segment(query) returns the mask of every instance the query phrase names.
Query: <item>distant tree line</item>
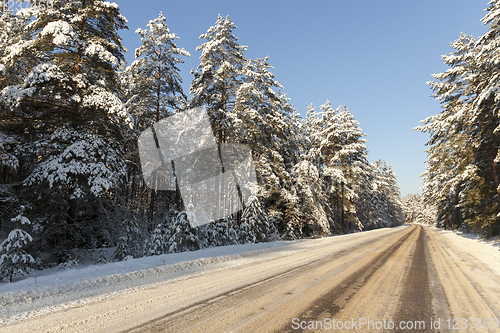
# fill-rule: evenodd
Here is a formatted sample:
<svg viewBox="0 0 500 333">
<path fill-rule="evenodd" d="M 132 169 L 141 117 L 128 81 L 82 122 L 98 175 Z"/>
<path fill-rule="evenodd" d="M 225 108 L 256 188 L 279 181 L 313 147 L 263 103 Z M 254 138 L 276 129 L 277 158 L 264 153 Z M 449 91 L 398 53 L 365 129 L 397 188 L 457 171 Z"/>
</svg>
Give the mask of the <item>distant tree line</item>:
<svg viewBox="0 0 500 333">
<path fill-rule="evenodd" d="M 441 226 L 437 222 L 437 211 L 435 206 L 426 201 L 423 195 L 419 194 L 409 194 L 402 198 L 401 203 L 401 207 L 405 218 L 405 222 L 410 223 L 420 223 Z"/>
</svg>

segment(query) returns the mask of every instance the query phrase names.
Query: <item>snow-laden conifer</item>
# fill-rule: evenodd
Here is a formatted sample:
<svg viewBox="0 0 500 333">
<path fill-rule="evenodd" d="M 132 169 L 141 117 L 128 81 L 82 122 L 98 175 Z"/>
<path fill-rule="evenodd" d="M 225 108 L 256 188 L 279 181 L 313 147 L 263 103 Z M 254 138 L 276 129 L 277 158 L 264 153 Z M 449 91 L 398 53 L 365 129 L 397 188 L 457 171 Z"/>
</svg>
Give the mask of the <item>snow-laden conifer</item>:
<svg viewBox="0 0 500 333">
<path fill-rule="evenodd" d="M 207 225 L 203 232 L 204 232 L 204 247 L 220 246 L 238 244 L 238 236 L 237 232 L 234 228 L 230 219 L 225 217 L 224 219 L 217 221 L 213 221 Z"/>
<path fill-rule="evenodd" d="M 298 198 L 297 203 L 300 213 L 300 217 L 304 222 L 303 232 L 310 235 L 313 234 L 317 235 L 330 233 L 330 229 L 327 216 L 325 210 L 325 199 L 324 194 L 321 189 L 321 180 L 319 176 L 318 168 L 314 165 L 304 156 L 303 159 L 293 167 L 291 174 L 294 187 Z"/>
<path fill-rule="evenodd" d="M 432 75 L 437 80 L 428 82 L 434 92 L 433 97 L 441 102 L 443 111 L 422 121 L 423 125 L 416 127 L 416 130 L 429 133 L 427 169 L 423 174 L 423 192 L 425 201 L 437 205 L 439 213 L 438 220 L 443 227 L 459 227 L 465 222 L 461 211 L 459 195 L 462 190 L 466 193 L 468 188 L 474 188 L 480 180 L 477 167 L 473 165 L 474 149 L 468 137 L 472 134 L 470 118 L 475 113 L 473 104 L 476 94 L 476 87 L 479 81 L 476 58 L 475 39 L 462 33 L 459 38 L 451 45 L 455 51 L 441 57 L 450 68 L 445 72 Z"/>
<path fill-rule="evenodd" d="M 181 56 L 190 56 L 189 52 L 177 46 L 174 41 L 180 38 L 172 33 L 167 26 L 165 16 L 160 12 L 159 16 L 147 24 L 147 29 L 137 29 L 135 33 L 140 34 L 142 45 L 134 51 L 136 59 L 127 69 L 131 76 L 133 85 L 132 94 L 127 104 L 130 113 L 134 115 L 139 129 L 143 130 L 154 122 L 161 120 L 176 110 L 184 107 L 186 103 L 186 97 L 181 86 L 182 81 L 178 64 L 183 63 Z"/>
<path fill-rule="evenodd" d="M 148 256 L 159 255 L 164 254 L 169 252 L 169 241 L 172 236 L 173 232 L 173 226 L 175 225 L 178 213 L 177 211 L 171 209 L 167 214 L 163 222 L 157 225 L 154 229 L 146 243 L 145 248 L 145 255 Z"/>
<path fill-rule="evenodd" d="M 396 176 L 393 171 L 391 166 L 384 160 L 377 160 L 371 163 L 372 172 L 371 179 L 373 192 L 372 197 L 372 201 L 374 202 L 373 213 L 373 219 L 376 221 L 370 221 L 377 227 L 391 227 L 402 223 L 404 218 L 401 208 L 401 204 L 400 191 Z"/>
<path fill-rule="evenodd" d="M 215 25 L 209 28 L 206 33 L 199 37 L 206 40 L 203 44 L 197 47 L 196 51 L 201 50 L 200 63 L 197 70 L 193 72 L 194 78 L 191 84 L 190 91 L 192 95 L 191 103 L 191 107 L 202 106 L 206 107 L 210 118 L 217 142 L 226 142 L 232 133 L 233 121 L 231 114 L 234 104 L 235 94 L 241 83 L 241 78 L 242 70 L 246 62 L 245 54 L 246 46 L 239 45 L 238 40 L 232 31 L 237 27 L 228 16 L 224 19 L 219 15 Z"/>
<path fill-rule="evenodd" d="M 120 235 L 117 243 L 117 247 L 114 253 L 115 260 L 121 261 L 130 256 L 137 258 L 142 256 L 141 245 L 141 237 L 136 218 L 131 219 L 126 219 L 122 222 L 120 227 L 121 231 L 121 235 Z"/>
<path fill-rule="evenodd" d="M 2 11 L 0 14 L 0 92 L 5 87 L 12 85 L 19 84 L 22 77 L 26 75 L 30 65 L 36 64 L 36 60 L 32 59 L 26 59 L 14 63 L 3 60 L 9 47 L 21 41 L 26 41 L 30 39 L 32 34 L 26 27 L 30 18 L 26 15 L 17 15 L 7 7 L 7 10 Z"/>
<path fill-rule="evenodd" d="M 29 242 L 33 240 L 30 234 L 29 234 L 20 227 L 31 224 L 30 220 L 24 215 L 24 206 L 22 206 L 19 214 L 10 220 L 16 224 L 16 228 L 11 231 L 8 236 L 0 245 L 0 274 L 2 278 L 11 282 L 14 277 L 18 277 L 29 273 L 30 269 L 35 265 L 35 260 L 31 255 L 27 253 L 25 249 Z"/>
<path fill-rule="evenodd" d="M 274 229 L 271 225 L 268 217 L 261 205 L 258 199 L 255 195 L 251 195 L 248 200 L 245 208 L 243 212 L 240 228 L 240 238 L 243 243 L 249 242 L 251 243 L 256 242 L 265 242 L 269 240 L 269 236 L 273 234 Z"/>
<path fill-rule="evenodd" d="M 180 252 L 197 250 L 201 248 L 200 240 L 199 239 L 196 230 L 191 227 L 188 217 L 188 213 L 185 211 L 181 211 L 183 212 L 178 213 L 176 220 L 172 227 L 172 235 L 169 240 L 167 245 L 169 253 L 173 253 Z"/>
<path fill-rule="evenodd" d="M 165 240 L 164 235 L 163 228 L 162 224 L 158 224 L 151 235 L 150 238 L 146 244 L 145 255 L 147 256 L 160 255 L 165 253 Z"/>
<path fill-rule="evenodd" d="M 436 205 L 438 212 L 438 224 L 446 228 L 472 227 L 475 231 L 490 235 L 499 234 L 500 188 L 500 170 L 498 148 L 500 144 L 499 133 L 500 120 L 498 112 L 500 108 L 495 94 L 498 84 L 498 70 L 493 63 L 498 57 L 498 1 L 491 1 L 482 22 L 489 25 L 489 31 L 478 39 L 462 34 L 452 45 L 454 51 L 442 58 L 450 68 L 445 72 L 433 75 L 436 80 L 429 83 L 434 92 L 433 98 L 441 102 L 443 111 L 426 119 L 416 130 L 430 133 L 427 168 L 424 174 L 423 191 L 426 202 Z"/>
<path fill-rule="evenodd" d="M 23 183 L 31 187 L 37 200 L 33 203 L 40 206 L 47 220 L 56 226 L 71 228 L 78 224 L 77 215 L 88 202 L 87 209 L 97 209 L 100 205 L 97 199 L 117 186 L 124 174 L 124 158 L 120 140 L 123 134 L 123 128 L 131 124 L 130 118 L 119 97 L 121 87 L 117 75 L 117 68 L 124 58 L 125 49 L 122 45 L 118 30 L 126 27 L 126 20 L 120 13 L 117 4 L 99 0 L 71 1 L 53 0 L 53 6 L 31 6 L 21 11 L 22 15 L 32 19 L 25 29 L 32 35 L 31 39 L 20 39 L 6 48 L 0 61 L 7 67 L 19 63 L 32 64 L 20 83 L 7 86 L 0 92 L 0 104 L 3 109 L 2 116 L 11 120 L 3 124 L 5 132 L 17 132 L 21 137 L 22 151 L 31 158 L 36 157 L 31 168 L 32 172 Z M 74 235 L 74 231 L 67 230 L 68 234 Z M 53 237 L 50 233 L 43 236 Z"/>
</svg>

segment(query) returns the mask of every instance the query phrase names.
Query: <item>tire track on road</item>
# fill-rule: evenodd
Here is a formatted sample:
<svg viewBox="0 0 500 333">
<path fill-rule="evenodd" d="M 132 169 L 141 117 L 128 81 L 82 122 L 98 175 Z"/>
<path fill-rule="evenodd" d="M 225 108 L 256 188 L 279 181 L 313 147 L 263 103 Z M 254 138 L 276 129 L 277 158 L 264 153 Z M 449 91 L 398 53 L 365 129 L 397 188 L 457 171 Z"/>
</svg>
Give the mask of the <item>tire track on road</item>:
<svg viewBox="0 0 500 333">
<path fill-rule="evenodd" d="M 390 260 L 405 243 L 411 243 L 411 239 L 414 234 L 418 233 L 418 229 L 414 227 L 411 231 L 407 233 L 396 241 L 386 250 L 381 253 L 369 262 L 345 279 L 339 284 L 333 288 L 320 299 L 316 300 L 313 305 L 297 317 L 299 322 L 305 321 L 306 322 L 322 320 L 326 313 L 331 319 L 345 307 L 352 298 L 370 279 L 379 269 Z M 290 321 L 280 328 L 279 332 L 295 332 L 292 321 Z"/>
<path fill-rule="evenodd" d="M 422 226 L 418 226 L 418 231 L 419 235 L 416 243 L 416 247 L 413 253 L 412 260 L 409 273 L 404 281 L 401 299 L 402 301 L 398 311 L 395 316 L 395 322 L 398 327 L 399 323 L 403 321 L 406 323 L 412 322 L 412 332 L 431 332 L 430 327 L 430 320 L 433 320 L 434 315 L 432 309 L 432 296 L 430 288 L 425 247 L 425 232 Z M 401 330 L 399 328 L 391 332 L 408 332 L 408 330 Z"/>
</svg>

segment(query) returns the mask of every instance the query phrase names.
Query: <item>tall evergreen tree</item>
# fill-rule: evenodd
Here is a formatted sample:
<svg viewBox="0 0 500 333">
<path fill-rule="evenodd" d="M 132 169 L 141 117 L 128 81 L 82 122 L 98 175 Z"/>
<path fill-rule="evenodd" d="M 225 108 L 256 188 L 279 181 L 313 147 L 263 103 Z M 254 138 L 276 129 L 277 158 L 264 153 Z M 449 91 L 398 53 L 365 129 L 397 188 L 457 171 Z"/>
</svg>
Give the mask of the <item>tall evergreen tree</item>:
<svg viewBox="0 0 500 333">
<path fill-rule="evenodd" d="M 435 92 L 433 96 L 442 103 L 442 112 L 423 121 L 424 125 L 415 128 L 416 130 L 429 133 L 431 137 L 427 145 L 431 146 L 427 150 L 428 158 L 426 171 L 423 175 L 423 192 L 426 201 L 437 205 L 439 213 L 438 218 L 440 225 L 447 228 L 456 228 L 462 226 L 464 219 L 459 197 L 462 188 L 471 187 L 477 178 L 472 164 L 473 158 L 473 148 L 468 141 L 470 134 L 470 125 L 466 120 L 472 112 L 473 102 L 476 94 L 475 87 L 478 81 L 475 57 L 475 39 L 462 33 L 459 39 L 451 44 L 455 50 L 450 55 L 442 57 L 447 65 L 452 67 L 445 72 L 433 75 L 438 81 L 427 82 Z"/>
<path fill-rule="evenodd" d="M 334 230 L 345 232 L 353 228 L 363 228 L 356 215 L 357 189 L 361 181 L 366 178 L 367 151 L 364 136 L 366 136 L 359 127 L 359 124 L 347 108 L 342 106 L 334 110 L 331 106 L 328 100 L 321 108 L 321 112 L 317 113 L 312 105 L 309 107 L 305 122 L 310 138 L 309 157 L 318 170 L 321 181 L 322 191 L 326 194 L 324 206 L 329 218 L 330 227 Z"/>
<path fill-rule="evenodd" d="M 500 44 L 499 40 L 500 34 L 500 0 L 491 0 L 486 9 L 487 13 L 482 20 L 485 25 L 489 25 L 489 29 L 483 36 L 479 37 L 475 46 L 475 58 L 476 70 L 473 74 L 475 84 L 472 88 L 477 95 L 472 104 L 473 113 L 466 119 L 469 124 L 471 135 L 469 139 L 474 152 L 474 160 L 470 169 L 474 174 L 474 186 L 468 187 L 465 203 L 460 204 L 465 207 L 464 214 L 467 223 L 475 230 L 482 232 L 487 236 L 500 235 L 500 100 L 498 96 L 499 79 L 500 71 L 497 65 L 500 58 Z"/>
<path fill-rule="evenodd" d="M 374 192 L 373 196 L 378 204 L 374 210 L 378 219 L 381 220 L 382 225 L 378 225 L 381 227 L 389 227 L 398 225 L 403 222 L 403 217 L 401 209 L 401 204 L 400 191 L 396 176 L 393 171 L 391 166 L 384 160 L 378 160 L 371 163 L 373 176 L 372 179 L 372 188 Z"/>
<path fill-rule="evenodd" d="M 241 78 L 242 70 L 246 62 L 245 53 L 247 47 L 238 44 L 238 38 L 234 37 L 233 30 L 237 28 L 228 15 L 225 19 L 219 15 L 215 25 L 209 28 L 207 32 L 199 37 L 208 41 L 196 48 L 197 51 L 201 50 L 200 63 L 198 67 L 198 71 L 194 71 L 194 78 L 191 84 L 190 93 L 192 94 L 191 107 L 206 106 L 217 142 L 221 143 L 226 142 L 232 133 L 233 121 L 231 115 L 234 105 L 234 101 L 237 89 L 241 83 Z"/>
<path fill-rule="evenodd" d="M 82 227 L 77 220 L 78 213 L 88 203 L 93 211 L 102 207 L 102 201 L 92 199 L 104 196 L 106 192 L 116 186 L 124 174 L 124 159 L 121 144 L 122 129 L 130 119 L 119 98 L 120 86 L 117 74 L 117 67 L 124 57 L 124 49 L 117 31 L 126 27 L 126 20 L 119 12 L 117 4 L 96 0 L 75 1 L 65 0 L 54 0 L 53 9 L 40 6 L 32 6 L 25 10 L 26 15 L 34 18 L 26 28 L 34 35 L 30 40 L 21 40 L 8 47 L 0 62 L 11 65 L 17 62 L 26 62 L 34 57 L 37 64 L 32 67 L 22 83 L 4 88 L 0 95 L 3 119 L 10 119 L 4 124 L 6 132 L 19 134 L 23 140 L 23 150 L 37 157 L 31 172 L 23 184 L 34 188 L 39 207 L 53 224 L 45 236 L 50 239 L 55 237 L 54 229 L 66 229 L 66 236 L 77 234 Z M 52 195 L 44 195 L 48 189 Z M 77 246 L 74 242 L 66 246 Z"/>
<path fill-rule="evenodd" d="M 243 69 L 242 83 L 236 92 L 235 105 L 233 112 L 235 119 L 234 129 L 235 140 L 252 148 L 252 153 L 260 186 L 259 193 L 259 198 L 271 215 L 276 216 L 283 214 L 284 197 L 291 189 L 291 184 L 289 171 L 294 162 L 294 155 L 291 151 L 294 147 L 291 137 L 292 130 L 289 119 L 292 109 L 289 105 L 285 96 L 275 89 L 283 89 L 279 82 L 275 79 L 275 75 L 269 70 L 273 68 L 268 62 L 268 57 L 260 59 L 247 61 Z M 282 223 L 281 219 L 273 220 L 277 223 Z"/>
<path fill-rule="evenodd" d="M 296 164 L 292 170 L 292 180 L 295 192 L 298 198 L 297 203 L 299 208 L 300 218 L 305 222 L 302 226 L 302 230 L 294 230 L 295 233 L 308 235 L 329 234 L 330 228 L 325 210 L 325 204 L 326 202 L 324 194 L 321 189 L 322 185 L 318 170 L 316 166 L 308 160 L 306 156 L 303 156 L 303 160 Z M 295 214 L 296 212 L 291 213 Z"/>
<path fill-rule="evenodd" d="M 172 33 L 167 26 L 165 16 L 160 12 L 159 16 L 147 24 L 148 29 L 137 29 L 136 33 L 141 36 L 142 45 L 134 51 L 136 60 L 121 74 L 127 90 L 126 106 L 134 119 L 135 130 L 131 134 L 132 141 L 136 143 L 139 135 L 148 127 L 177 111 L 186 107 L 187 99 L 181 86 L 182 82 L 178 65 L 184 62 L 181 57 L 191 55 L 187 51 L 175 45 L 175 40 L 179 38 L 176 34 Z M 163 200 L 158 201 L 158 195 L 156 189 L 148 191 L 150 195 L 149 212 L 150 226 L 154 225 L 154 215 L 158 208 L 163 205 L 167 206 Z M 140 172 L 134 167 L 140 164 L 136 146 L 134 145 L 127 156 L 130 161 L 130 176 Z M 175 197 L 179 208 L 179 194 L 168 193 L 160 197 Z"/>
<path fill-rule="evenodd" d="M 147 24 L 148 29 L 137 29 L 135 33 L 140 34 L 142 45 L 134 51 L 136 59 L 127 70 L 131 72 L 133 82 L 132 97 L 126 102 L 129 112 L 134 115 L 138 130 L 142 130 L 172 113 L 172 110 L 177 110 L 186 105 L 186 97 L 181 86 L 182 81 L 178 64 L 184 62 L 180 56 L 190 56 L 189 52 L 177 46 L 174 41 L 180 38 L 170 31 L 161 11 L 158 17 Z"/>
</svg>

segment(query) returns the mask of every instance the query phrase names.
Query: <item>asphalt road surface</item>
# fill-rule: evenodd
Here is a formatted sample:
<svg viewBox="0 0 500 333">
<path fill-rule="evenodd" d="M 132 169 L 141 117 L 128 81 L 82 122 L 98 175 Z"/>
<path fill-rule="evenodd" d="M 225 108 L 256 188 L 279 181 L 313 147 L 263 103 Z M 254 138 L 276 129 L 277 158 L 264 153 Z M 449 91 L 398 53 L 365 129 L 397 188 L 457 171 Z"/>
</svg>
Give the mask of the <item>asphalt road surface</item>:
<svg viewBox="0 0 500 333">
<path fill-rule="evenodd" d="M 401 227 L 340 237 L 336 237 L 300 251 L 246 263 L 179 280 L 132 293 L 30 319 L 7 328 L 14 332 L 261 332 L 500 332 L 500 276 L 480 263 L 464 249 L 454 247 L 435 229 L 418 225 L 406 225 Z"/>
</svg>

